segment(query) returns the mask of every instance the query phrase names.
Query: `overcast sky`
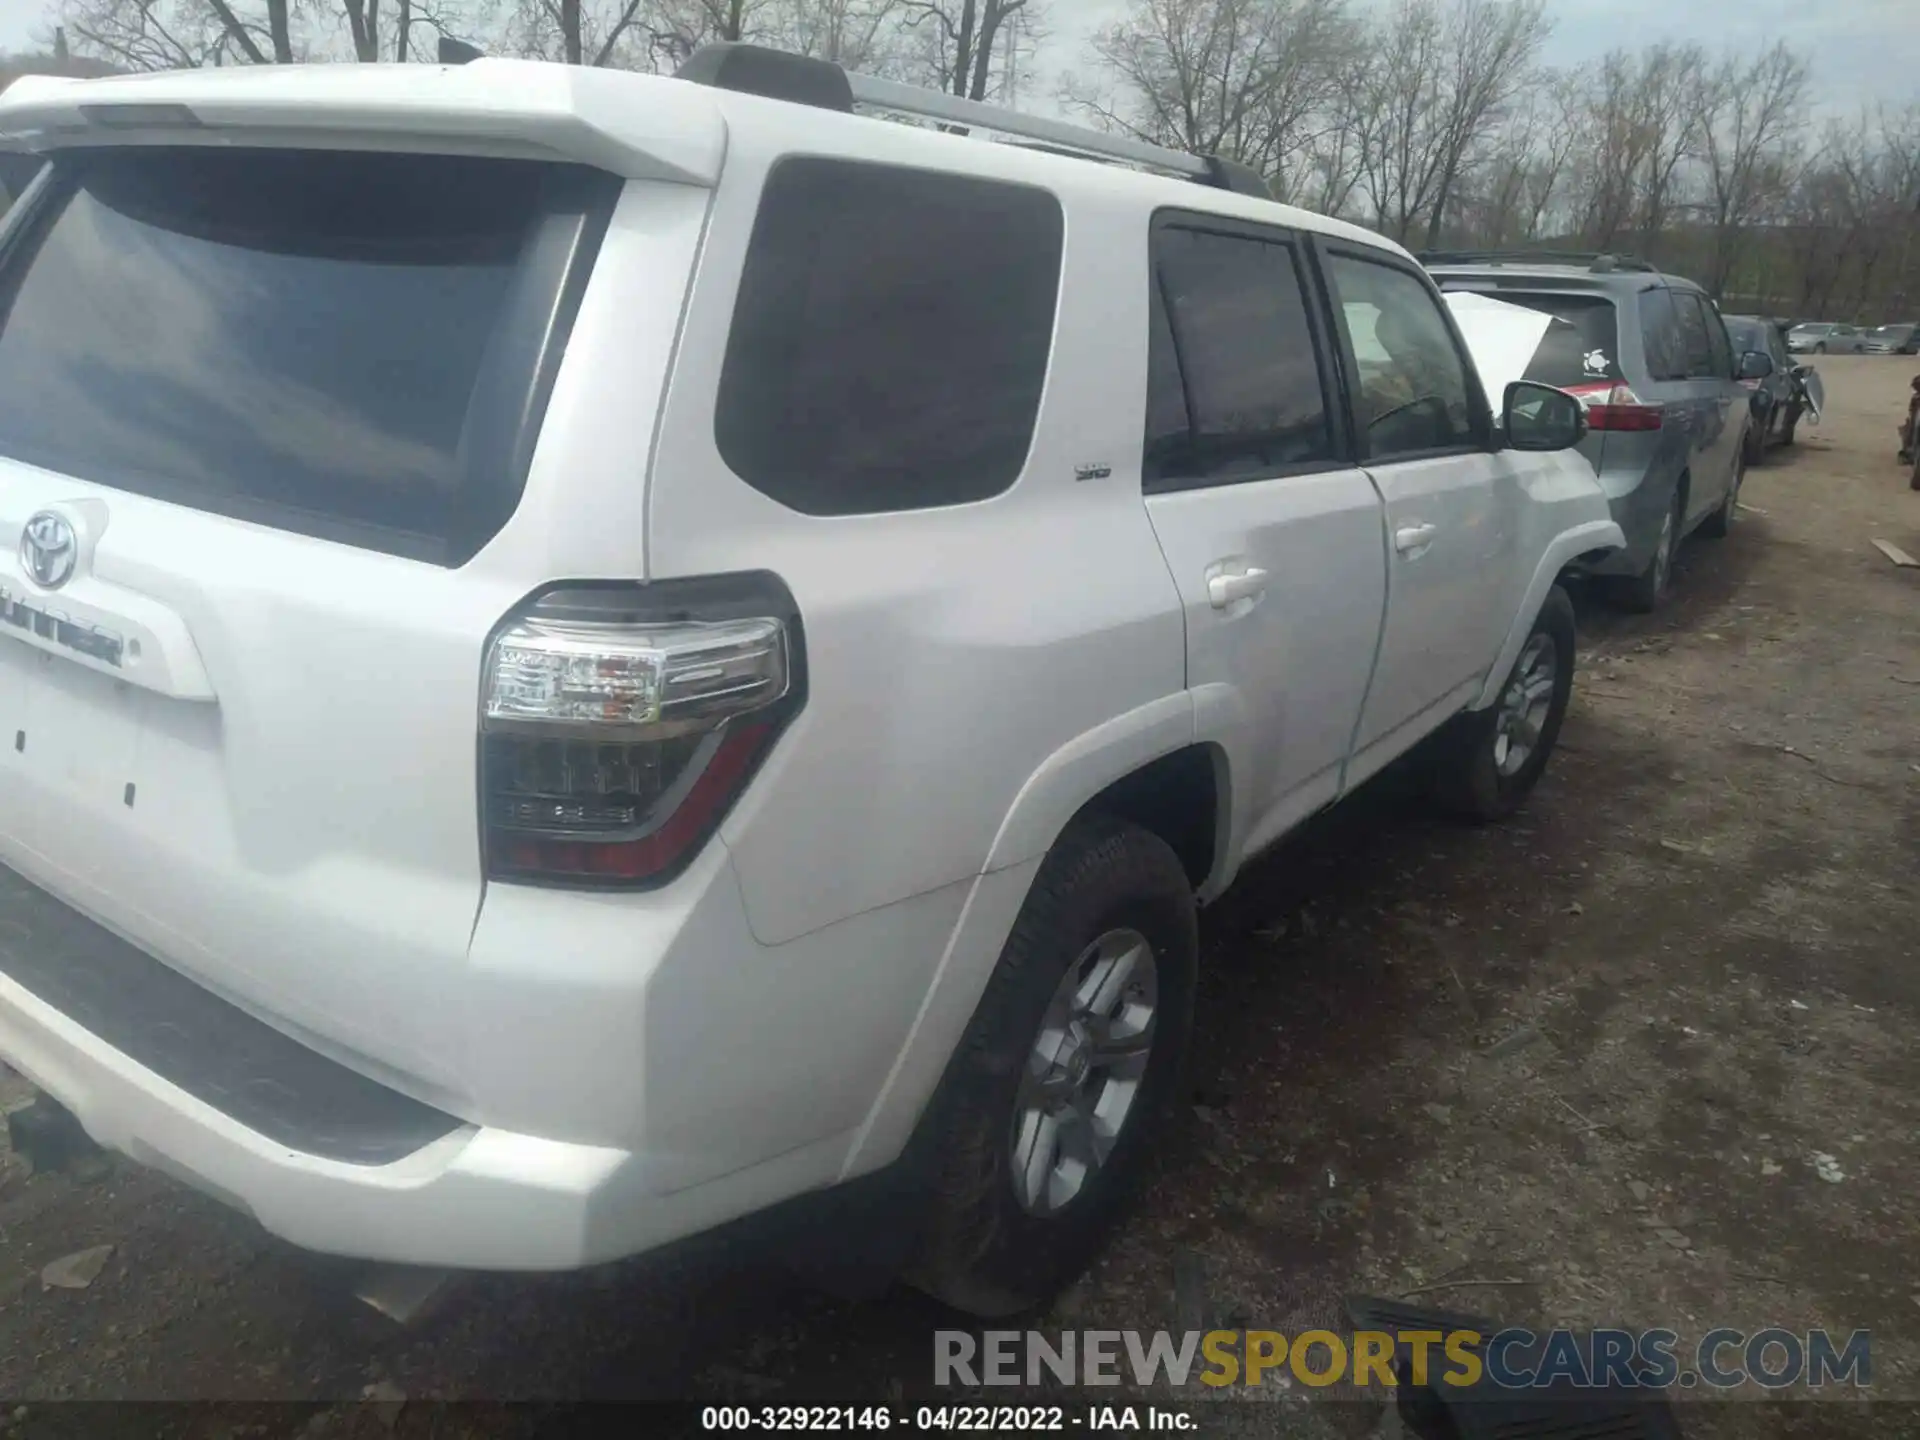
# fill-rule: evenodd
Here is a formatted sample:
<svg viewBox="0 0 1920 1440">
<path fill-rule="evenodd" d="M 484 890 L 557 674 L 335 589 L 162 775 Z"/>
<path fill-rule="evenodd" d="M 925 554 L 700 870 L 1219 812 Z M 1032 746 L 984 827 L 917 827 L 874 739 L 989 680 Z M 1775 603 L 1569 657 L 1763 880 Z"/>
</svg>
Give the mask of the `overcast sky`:
<svg viewBox="0 0 1920 1440">
<path fill-rule="evenodd" d="M 1779 38 L 1813 56 L 1817 97 L 1828 108 L 1880 100 L 1902 103 L 1920 98 L 1920 0 L 1547 0 L 1547 12 L 1555 27 L 1545 57 L 1555 66 L 1577 66 L 1618 47 L 1636 47 L 1664 39 L 1699 42 L 1713 51 L 1732 44 L 1747 50 Z M 1043 68 L 1069 68 L 1080 60 L 1087 35 L 1128 11 L 1127 0 L 1050 0 L 1047 11 L 1052 38 L 1042 56 Z"/>
<path fill-rule="evenodd" d="M 1636 46 L 1662 39 L 1695 40 L 1715 49 L 1729 44 L 1749 48 L 1779 37 L 1814 56 L 1817 94 L 1824 107 L 1849 107 L 1861 101 L 1905 102 L 1920 96 L 1920 0 L 1548 0 L 1548 12 L 1556 25 L 1546 56 L 1555 65 L 1569 66 L 1592 60 L 1615 46 Z M 1045 0 L 1051 38 L 1039 56 L 1041 71 L 1055 73 L 1081 62 L 1086 36 L 1125 12 L 1127 0 Z M 0 50 L 30 49 L 45 26 L 46 0 L 0 0 Z M 1049 78 L 1041 87 L 1050 94 L 1053 87 Z"/>
</svg>

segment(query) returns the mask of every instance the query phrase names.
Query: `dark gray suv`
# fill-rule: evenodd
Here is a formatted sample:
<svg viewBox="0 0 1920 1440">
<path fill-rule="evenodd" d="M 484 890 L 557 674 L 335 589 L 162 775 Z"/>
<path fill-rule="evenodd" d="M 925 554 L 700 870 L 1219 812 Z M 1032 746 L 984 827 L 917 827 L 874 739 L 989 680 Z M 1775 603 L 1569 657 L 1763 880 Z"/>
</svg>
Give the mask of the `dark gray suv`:
<svg viewBox="0 0 1920 1440">
<path fill-rule="evenodd" d="M 1549 314 L 1564 322 L 1547 328 L 1523 377 L 1568 390 L 1586 402 L 1590 431 L 1580 448 L 1593 465 L 1628 544 L 1595 568 L 1626 607 L 1650 612 L 1664 599 L 1677 546 L 1691 531 L 1721 537 L 1734 520 L 1751 406 L 1740 380 L 1740 361 L 1713 301 L 1696 284 L 1625 256 L 1533 252 L 1430 252 L 1420 257 L 1443 291 L 1471 291 Z"/>
</svg>

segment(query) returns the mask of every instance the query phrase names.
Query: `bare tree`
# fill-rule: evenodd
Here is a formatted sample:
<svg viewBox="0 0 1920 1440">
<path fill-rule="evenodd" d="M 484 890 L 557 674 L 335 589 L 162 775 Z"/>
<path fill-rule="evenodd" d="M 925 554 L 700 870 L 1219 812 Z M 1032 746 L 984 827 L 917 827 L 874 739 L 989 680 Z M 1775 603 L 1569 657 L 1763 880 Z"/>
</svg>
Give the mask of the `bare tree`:
<svg viewBox="0 0 1920 1440">
<path fill-rule="evenodd" d="M 1105 124 L 1148 140 L 1202 154 L 1223 154 L 1260 170 L 1283 196 L 1314 173 L 1307 157 L 1315 139 L 1331 125 L 1325 114 L 1338 93 L 1336 76 L 1355 53 L 1355 27 L 1342 0 L 1137 0 L 1126 18 L 1100 31 L 1092 41 L 1093 77 L 1068 76 L 1061 99 Z"/>
<path fill-rule="evenodd" d="M 1775 44 L 1748 63 L 1729 56 L 1719 67 L 1706 94 L 1700 131 L 1712 242 L 1708 287 L 1716 296 L 1723 292 L 1750 229 L 1768 201 L 1790 183 L 1783 164 L 1787 147 L 1804 125 L 1809 69 L 1806 60 L 1782 44 Z"/>
<path fill-rule="evenodd" d="M 921 40 L 931 78 L 946 92 L 975 100 L 985 100 L 1011 71 L 1006 46 L 1008 36 L 1033 23 L 1033 0 L 899 0 L 898 8 L 902 24 Z"/>
<path fill-rule="evenodd" d="M 1697 153 L 1706 102 L 1707 81 L 1705 54 L 1696 46 L 1659 43 L 1640 55 L 1630 112 L 1643 158 L 1637 176 L 1637 224 L 1640 251 L 1650 258 L 1657 253 L 1677 200 L 1677 178 L 1683 164 Z"/>
<path fill-rule="evenodd" d="M 777 0 L 768 23 L 773 38 L 782 48 L 839 63 L 849 69 L 879 74 L 899 68 L 899 0 Z"/>
<path fill-rule="evenodd" d="M 1428 244 L 1437 243 L 1451 199 L 1469 157 L 1498 123 L 1527 76 L 1548 30 L 1540 0 L 1455 0 L 1444 10 L 1437 0 L 1402 0 L 1388 16 L 1384 32 L 1371 35 L 1366 62 L 1356 68 L 1344 105 L 1357 155 L 1357 190 L 1371 208 L 1374 222 L 1394 238 L 1410 242 L 1418 231 Z"/>
<path fill-rule="evenodd" d="M 295 56 L 285 0 L 274 0 L 273 8 L 259 12 L 237 10 L 231 0 L 68 0 L 54 12 L 78 50 L 134 72 L 236 62 L 268 63 L 270 59 L 292 60 Z"/>
<path fill-rule="evenodd" d="M 1445 67 L 1439 98 L 1435 147 L 1440 166 L 1425 235 L 1428 248 L 1437 244 L 1448 206 L 1468 155 L 1499 119 L 1527 77 L 1549 30 L 1541 0 L 1458 0 L 1442 28 L 1441 58 Z"/>
<path fill-rule="evenodd" d="M 1543 74 L 1502 125 L 1489 134 L 1466 163 L 1461 194 L 1454 206 L 1455 226 L 1477 241 L 1504 247 L 1537 240 L 1562 194 L 1570 159 L 1580 137 L 1578 122 L 1580 94 L 1562 75 Z"/>
<path fill-rule="evenodd" d="M 461 0 L 56 0 L 52 12 L 78 52 L 135 71 L 216 65 L 286 63 L 334 59 L 406 61 L 415 57 L 414 34 L 421 26 L 458 36 L 470 25 Z"/>
</svg>

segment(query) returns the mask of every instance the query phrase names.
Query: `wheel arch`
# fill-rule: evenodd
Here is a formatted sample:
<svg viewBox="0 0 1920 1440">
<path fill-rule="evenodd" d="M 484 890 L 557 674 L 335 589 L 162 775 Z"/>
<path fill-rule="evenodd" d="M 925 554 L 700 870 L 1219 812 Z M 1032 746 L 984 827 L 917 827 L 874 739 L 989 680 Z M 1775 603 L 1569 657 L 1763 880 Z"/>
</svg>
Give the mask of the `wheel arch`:
<svg viewBox="0 0 1920 1440">
<path fill-rule="evenodd" d="M 1194 698 L 1184 690 L 1116 717 L 1060 746 L 1035 771 L 1015 797 L 935 971 L 918 1013 L 865 1122 L 851 1138 L 840 1178 L 866 1173 L 901 1156 L 978 1004 L 1009 933 L 1047 854 L 1077 817 L 1096 811 L 1139 823 L 1169 842 L 1196 887 L 1222 868 L 1231 798 L 1230 767 L 1223 745 L 1195 738 Z"/>
<path fill-rule="evenodd" d="M 1563 531 L 1545 546 L 1495 661 L 1469 710 L 1483 710 L 1494 702 L 1547 596 L 1572 564 L 1596 552 L 1625 548 L 1625 534 L 1615 520 L 1586 521 Z"/>
</svg>

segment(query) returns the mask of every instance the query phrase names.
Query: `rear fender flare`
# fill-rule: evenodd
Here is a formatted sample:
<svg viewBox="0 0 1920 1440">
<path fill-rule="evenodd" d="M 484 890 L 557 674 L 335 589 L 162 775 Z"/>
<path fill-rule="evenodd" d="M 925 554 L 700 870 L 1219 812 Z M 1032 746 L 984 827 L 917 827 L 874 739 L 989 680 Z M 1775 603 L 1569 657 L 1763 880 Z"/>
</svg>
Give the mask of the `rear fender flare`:
<svg viewBox="0 0 1920 1440">
<path fill-rule="evenodd" d="M 1559 533 L 1545 548 L 1501 648 L 1477 698 L 1469 709 L 1481 710 L 1494 703 L 1547 596 L 1567 566 L 1578 557 L 1591 552 L 1623 548 L 1626 543 L 1624 532 L 1612 519 L 1586 522 Z"/>
<path fill-rule="evenodd" d="M 892 1162 L 902 1154 L 975 1010 L 986 982 L 1043 860 L 1072 818 L 1107 787 L 1151 762 L 1193 743 L 1196 707 L 1192 695 L 1183 691 L 1138 706 L 1066 741 L 1043 760 L 1015 796 L 946 945 L 893 1066 L 850 1145 L 840 1175 L 843 1180 Z"/>
</svg>

